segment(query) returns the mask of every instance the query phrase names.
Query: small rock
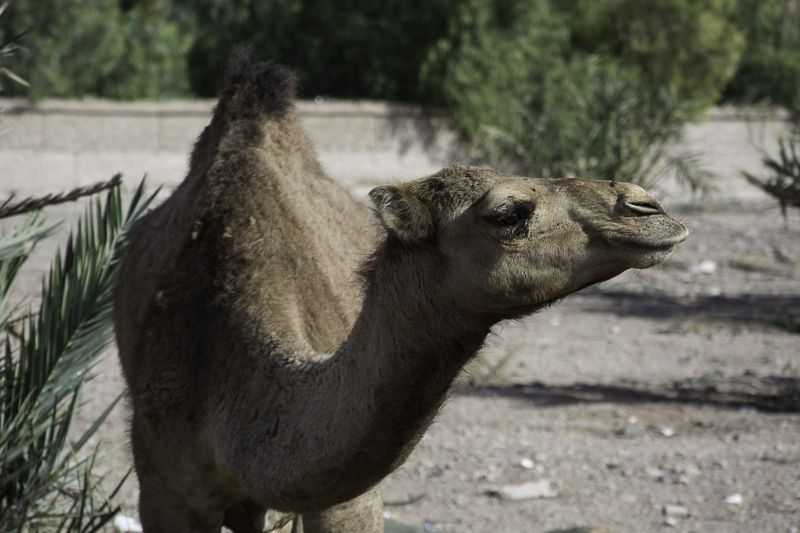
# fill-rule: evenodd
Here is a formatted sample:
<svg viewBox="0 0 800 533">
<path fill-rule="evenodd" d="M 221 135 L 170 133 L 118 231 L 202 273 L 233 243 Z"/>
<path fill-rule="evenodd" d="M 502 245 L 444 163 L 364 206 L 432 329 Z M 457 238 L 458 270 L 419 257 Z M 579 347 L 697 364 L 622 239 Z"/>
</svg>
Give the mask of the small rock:
<svg viewBox="0 0 800 533">
<path fill-rule="evenodd" d="M 690 513 L 687 507 L 680 505 L 668 504 L 663 507 L 663 514 L 668 517 L 682 518 L 689 517 Z"/>
<path fill-rule="evenodd" d="M 673 428 L 669 427 L 663 427 L 658 431 L 665 437 L 669 438 L 675 435 L 675 432 Z"/>
<path fill-rule="evenodd" d="M 790 464 L 792 461 L 789 459 L 769 452 L 765 452 L 760 458 L 761 461 L 767 462 L 771 462 L 777 464 Z"/>
<path fill-rule="evenodd" d="M 681 474 L 691 476 L 698 476 L 701 472 L 699 467 L 693 464 L 683 464 L 678 467 L 677 471 Z"/>
<path fill-rule="evenodd" d="M 667 474 L 665 471 L 658 468 L 650 467 L 646 467 L 645 471 L 648 476 L 654 478 L 656 481 L 661 482 L 665 481 Z"/>
<path fill-rule="evenodd" d="M 730 505 L 741 505 L 743 502 L 743 498 L 742 494 L 738 493 L 734 493 L 734 494 L 729 495 L 725 498 L 725 502 Z"/>
<path fill-rule="evenodd" d="M 786 248 L 777 246 L 773 246 L 772 249 L 775 260 L 781 263 L 788 264 L 792 264 L 793 260 L 792 256 L 787 252 Z"/>
<path fill-rule="evenodd" d="M 420 492 L 416 493 L 405 493 L 395 497 L 385 496 L 383 500 L 384 505 L 391 506 L 403 506 L 416 503 L 423 499 L 428 495 L 424 492 Z"/>
<path fill-rule="evenodd" d="M 510 484 L 498 486 L 489 486 L 484 489 L 485 493 L 508 500 L 522 500 L 542 498 L 553 498 L 559 494 L 553 489 L 551 480 L 545 479 L 540 480 L 527 482 L 519 484 Z"/>
<path fill-rule="evenodd" d="M 606 529 L 601 527 L 583 526 L 579 526 L 577 527 L 570 527 L 563 529 L 552 529 L 546 532 L 548 533 L 611 533 Z"/>
<path fill-rule="evenodd" d="M 691 274 L 714 274 L 717 269 L 717 263 L 712 260 L 706 259 L 692 266 L 689 270 Z"/>
<path fill-rule="evenodd" d="M 532 469 L 536 466 L 535 465 L 534 461 L 527 457 L 524 457 L 520 459 L 519 463 L 521 467 L 528 470 Z"/>
<path fill-rule="evenodd" d="M 623 428 L 617 431 L 618 434 L 625 437 L 635 437 L 641 434 L 642 430 L 641 426 L 637 423 L 634 422 L 632 423 L 629 421 Z M 634 416 L 630 418 L 635 418 Z"/>
<path fill-rule="evenodd" d="M 678 523 L 677 519 L 671 516 L 667 516 L 664 521 L 664 525 L 668 527 L 675 527 L 679 524 Z"/>
<path fill-rule="evenodd" d="M 715 467 L 724 470 L 728 468 L 728 463 L 726 460 L 722 459 L 723 460 L 716 460 L 711 464 Z"/>
<path fill-rule="evenodd" d="M 134 518 L 121 514 L 117 514 L 113 521 L 114 528 L 121 533 L 140 533 L 144 531 L 140 523 Z"/>
</svg>

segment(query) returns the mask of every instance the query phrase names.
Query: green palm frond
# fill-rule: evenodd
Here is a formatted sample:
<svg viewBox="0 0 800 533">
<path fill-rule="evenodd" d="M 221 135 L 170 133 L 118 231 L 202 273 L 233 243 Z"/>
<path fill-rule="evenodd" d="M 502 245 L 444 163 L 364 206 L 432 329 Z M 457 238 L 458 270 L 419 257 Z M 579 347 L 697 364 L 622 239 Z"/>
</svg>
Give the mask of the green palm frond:
<svg viewBox="0 0 800 533">
<path fill-rule="evenodd" d="M 765 155 L 762 160 L 764 165 L 772 174 L 766 178 L 761 178 L 747 172 L 741 173 L 748 181 L 776 199 L 779 204 L 785 219 L 788 207 L 800 208 L 800 136 L 796 136 L 793 140 L 781 140 L 778 157 Z"/>
<path fill-rule="evenodd" d="M 0 325 L 7 318 L 6 309 L 6 299 L 15 279 L 21 268 L 38 242 L 51 236 L 57 232 L 59 225 L 45 226 L 43 218 L 40 213 L 33 213 L 26 219 L 21 228 L 17 229 L 6 235 L 0 236 Z"/>
<path fill-rule="evenodd" d="M 5 321 L 0 339 L 0 531 L 50 529 L 70 531 L 92 531 L 110 519 L 115 511 L 108 501 L 99 499 L 90 474 L 95 455 L 79 458 L 78 453 L 113 407 L 109 406 L 89 429 L 72 441 L 68 442 L 82 387 L 98 357 L 110 343 L 113 275 L 128 233 L 155 196 L 144 197 L 144 180 L 131 199 L 127 211 L 123 210 L 120 186 L 117 182 L 109 191 L 103 203 L 98 198 L 90 203 L 62 252 L 57 252 L 42 286 L 39 309 L 21 320 L 14 336 Z M 27 243 L 21 235 L 0 239 L 0 243 L 11 242 L 5 249 L 11 250 L 0 262 L 0 273 L 8 270 L 11 281 L 18 270 L 17 262 L 26 256 Z M 22 232 L 32 238 L 47 236 L 52 230 L 37 222 L 26 225 Z"/>
</svg>

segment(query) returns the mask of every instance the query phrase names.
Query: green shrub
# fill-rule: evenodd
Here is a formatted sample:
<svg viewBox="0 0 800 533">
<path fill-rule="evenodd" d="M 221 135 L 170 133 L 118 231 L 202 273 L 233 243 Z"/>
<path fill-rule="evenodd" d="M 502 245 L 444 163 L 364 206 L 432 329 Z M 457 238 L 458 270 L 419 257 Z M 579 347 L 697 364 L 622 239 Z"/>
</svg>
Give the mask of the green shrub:
<svg viewBox="0 0 800 533">
<path fill-rule="evenodd" d="M 300 41 L 300 36 L 291 35 L 303 0 L 244 0 L 236 2 L 225 0 L 174 0 L 174 10 L 191 23 L 191 41 L 187 57 L 188 77 L 192 93 L 205 97 L 215 96 L 220 88 L 221 75 L 232 49 L 242 43 L 249 44 L 260 58 L 283 62 L 295 68 L 293 64 L 285 61 L 289 49 Z M 311 40 L 316 37 L 309 34 L 307 38 Z"/>
<path fill-rule="evenodd" d="M 690 107 L 667 88 L 652 89 L 637 69 L 610 55 L 570 54 L 569 37 L 561 14 L 552 12 L 546 0 L 509 0 L 492 4 L 473 0 L 464 4 L 451 22 L 447 36 L 438 42 L 423 67 L 424 80 L 450 111 L 456 126 L 475 146 L 481 158 L 498 165 L 510 161 L 520 165 L 523 172 L 542 177 L 578 176 L 631 181 L 648 185 L 672 169 L 693 188 L 702 189 L 707 174 L 699 171 L 689 157 L 672 157 L 665 151 L 667 144 L 679 137 Z"/>
<path fill-rule="evenodd" d="M 636 69 L 644 82 L 646 90 L 652 93 L 666 89 L 683 101 L 693 103 L 699 108 L 714 103 L 726 83 L 734 73 L 744 45 L 743 35 L 731 21 L 736 0 L 580 0 L 576 2 L 563 0 L 557 4 L 568 4 L 574 45 L 589 53 L 603 53 L 619 59 L 625 67 Z"/>
<path fill-rule="evenodd" d="M 27 87 L 28 83 L 5 65 L 15 55 L 19 48 L 18 43 L 23 34 L 22 32 L 16 34 L 0 35 L 0 63 L 0 79 L 13 82 L 20 85 Z M 0 21 L 6 12 L 8 3 L 0 4 Z M 0 93 L 2 90 L 2 85 L 0 85 Z"/>
<path fill-rule="evenodd" d="M 544 100 L 543 87 L 551 73 L 563 65 L 569 36 L 562 20 L 553 15 L 546 0 L 485 2 L 480 0 L 466 0 L 451 17 L 446 35 L 434 44 L 421 68 L 425 90 L 432 100 L 448 107 L 458 128 L 471 140 L 478 141 L 482 139 L 503 145 L 502 139 L 518 139 L 530 133 L 530 113 L 541 108 Z M 482 143 L 484 149 L 490 149 L 490 144 Z"/>
<path fill-rule="evenodd" d="M 780 105 L 795 111 L 800 111 L 800 6 L 797 1 L 765 0 L 739 0 L 736 12 L 736 22 L 746 36 L 747 45 L 735 75 L 726 88 L 724 96 L 726 100 L 738 103 L 762 102 Z"/>
<path fill-rule="evenodd" d="M 461 0 L 388 0 L 377 2 L 370 0 L 247 0 L 239 3 L 226 0 L 177 0 L 180 7 L 193 13 L 196 26 L 196 35 L 189 58 L 189 65 L 192 89 L 197 94 L 208 96 L 215 94 L 221 70 L 232 48 L 242 42 L 250 43 L 259 58 L 273 60 L 289 65 L 297 72 L 302 92 L 307 98 L 321 95 L 345 98 L 379 98 L 391 100 L 420 101 L 424 99 L 419 89 L 419 66 L 429 47 L 443 33 L 450 8 Z"/>
<path fill-rule="evenodd" d="M 621 66 L 609 58 L 576 56 L 545 83 L 544 90 L 544 106 L 530 115 L 531 126 L 527 136 L 515 142 L 523 148 L 529 168 L 536 170 L 543 176 L 562 177 L 572 176 L 622 180 L 650 186 L 665 173 L 672 160 L 667 154 L 666 146 L 680 136 L 687 112 L 678 99 L 668 90 L 648 91 L 643 80 L 633 70 Z M 698 188 L 702 188 L 699 180 L 690 180 Z"/>
<path fill-rule="evenodd" d="M 186 95 L 188 88 L 185 57 L 190 41 L 177 23 L 165 18 L 167 2 L 148 2 L 137 4 L 132 10 L 122 11 L 117 0 L 15 0 L 8 8 L 7 16 L 0 25 L 0 35 L 5 39 L 22 29 L 27 30 L 23 43 L 25 50 L 9 62 L 13 69 L 30 83 L 30 93 L 7 83 L 6 90 L 18 94 L 29 94 L 34 97 L 82 97 L 88 95 L 121 98 L 149 98 Z"/>
</svg>

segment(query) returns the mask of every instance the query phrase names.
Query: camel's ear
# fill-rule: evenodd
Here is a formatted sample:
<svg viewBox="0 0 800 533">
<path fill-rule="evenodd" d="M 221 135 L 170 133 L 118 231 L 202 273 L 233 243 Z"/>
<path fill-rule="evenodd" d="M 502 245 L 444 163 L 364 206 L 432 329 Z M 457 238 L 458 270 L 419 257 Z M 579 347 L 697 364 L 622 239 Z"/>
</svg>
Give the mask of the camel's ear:
<svg viewBox="0 0 800 533">
<path fill-rule="evenodd" d="M 431 237 L 434 231 L 433 218 L 429 208 L 421 200 L 411 193 L 394 186 L 381 186 L 370 191 L 369 196 L 373 202 L 382 225 L 390 232 L 402 240 L 408 242 L 416 242 L 425 240 Z"/>
</svg>

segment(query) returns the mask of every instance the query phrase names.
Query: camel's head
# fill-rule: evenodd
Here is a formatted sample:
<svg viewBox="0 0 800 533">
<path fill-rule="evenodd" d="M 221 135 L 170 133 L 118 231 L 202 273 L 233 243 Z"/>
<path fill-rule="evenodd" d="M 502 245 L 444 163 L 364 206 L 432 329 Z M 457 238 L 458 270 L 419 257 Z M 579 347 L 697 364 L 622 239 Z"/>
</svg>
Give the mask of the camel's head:
<svg viewBox="0 0 800 533">
<path fill-rule="evenodd" d="M 587 286 L 613 277 L 630 268 L 648 268 L 664 260 L 688 234 L 685 226 L 667 214 L 658 202 L 640 187 L 628 183 L 577 179 L 535 179 L 502 175 L 490 170 L 455 165 L 432 176 L 395 186 L 378 187 L 370 193 L 380 220 L 393 240 L 408 249 L 429 250 L 437 259 L 437 283 L 456 299 L 454 303 L 472 311 L 505 317 L 520 316 Z"/>
</svg>

